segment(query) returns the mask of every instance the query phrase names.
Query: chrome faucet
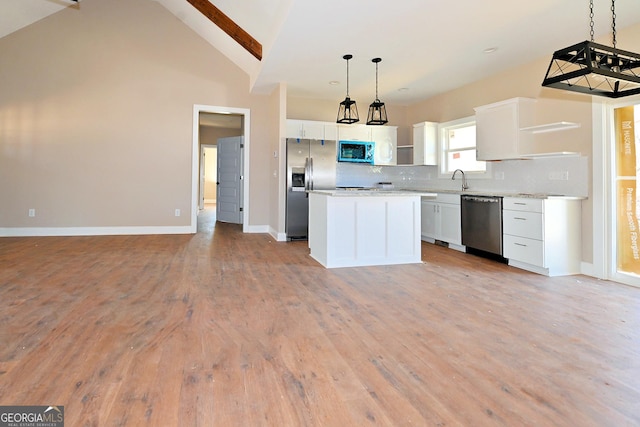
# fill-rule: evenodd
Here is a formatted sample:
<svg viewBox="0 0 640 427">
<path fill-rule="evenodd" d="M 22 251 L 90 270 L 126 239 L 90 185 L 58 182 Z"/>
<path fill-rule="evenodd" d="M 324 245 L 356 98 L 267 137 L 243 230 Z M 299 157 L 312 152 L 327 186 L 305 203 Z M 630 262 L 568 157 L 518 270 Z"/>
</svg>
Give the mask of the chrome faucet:
<svg viewBox="0 0 640 427">
<path fill-rule="evenodd" d="M 462 191 L 463 191 L 469 188 L 467 184 L 467 183 L 464 171 L 463 171 L 460 169 L 456 169 L 453 173 L 452 178 L 450 179 L 454 180 L 457 172 L 460 172 L 462 175 Z"/>
</svg>

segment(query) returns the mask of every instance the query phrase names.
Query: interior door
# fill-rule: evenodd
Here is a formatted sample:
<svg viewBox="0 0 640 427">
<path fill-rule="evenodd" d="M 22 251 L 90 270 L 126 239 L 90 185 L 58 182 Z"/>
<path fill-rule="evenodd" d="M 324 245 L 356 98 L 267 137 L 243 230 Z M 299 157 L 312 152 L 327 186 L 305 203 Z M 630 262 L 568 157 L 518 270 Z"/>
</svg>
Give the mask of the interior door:
<svg viewBox="0 0 640 427">
<path fill-rule="evenodd" d="M 243 145 L 244 137 L 240 136 L 238 137 L 220 138 L 217 142 L 217 173 L 216 216 L 218 221 L 234 223 L 239 224 L 243 224 L 243 208 L 242 204 L 243 196 Z"/>
</svg>

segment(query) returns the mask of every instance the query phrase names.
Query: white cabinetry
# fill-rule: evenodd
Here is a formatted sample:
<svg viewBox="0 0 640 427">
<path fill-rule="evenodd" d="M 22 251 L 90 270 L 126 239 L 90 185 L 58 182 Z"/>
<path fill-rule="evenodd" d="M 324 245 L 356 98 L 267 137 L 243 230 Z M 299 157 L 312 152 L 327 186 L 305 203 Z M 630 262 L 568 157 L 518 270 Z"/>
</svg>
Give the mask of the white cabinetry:
<svg viewBox="0 0 640 427">
<path fill-rule="evenodd" d="M 338 140 L 372 141 L 375 142 L 374 160 L 374 164 L 379 165 L 397 165 L 397 127 L 393 126 L 375 126 L 359 125 L 338 125 Z"/>
<path fill-rule="evenodd" d="M 371 127 L 364 125 L 353 124 L 351 125 L 338 125 L 338 139 L 341 140 L 371 141 L 372 141 L 371 134 Z"/>
<path fill-rule="evenodd" d="M 460 194 L 438 193 L 435 199 L 422 198 L 421 205 L 421 235 L 423 240 L 433 243 L 436 240 L 447 242 L 450 248 L 464 251 L 461 240 L 461 221 Z"/>
<path fill-rule="evenodd" d="M 371 140 L 375 143 L 374 158 L 374 165 L 397 165 L 397 127 L 393 126 L 375 126 L 371 128 Z"/>
<path fill-rule="evenodd" d="M 566 155 L 572 155 L 577 154 L 565 151 L 543 152 L 534 148 L 534 143 L 541 142 L 534 139 L 535 135 L 572 129 L 580 127 L 580 123 L 575 123 L 562 121 L 558 122 L 534 125 L 534 121 L 536 100 L 529 98 L 515 98 L 475 108 L 476 114 L 476 150 L 478 160 L 501 160 Z"/>
<path fill-rule="evenodd" d="M 320 192 L 310 192 L 309 197 L 309 245 L 311 257 L 327 268 L 359 266 L 416 263 L 421 263 L 420 220 L 420 195 L 384 195 L 380 193 L 373 195 L 356 194 L 352 196 L 346 193 L 336 195 Z"/>
<path fill-rule="evenodd" d="M 338 140 L 337 129 L 337 124 L 319 121 L 311 121 L 288 119 L 286 123 L 286 138 L 298 138 L 322 140 Z"/>
<path fill-rule="evenodd" d="M 522 148 L 531 140 L 532 136 L 530 132 L 521 132 L 519 129 L 532 126 L 535 99 L 525 98 L 514 98 L 508 100 L 475 108 L 476 116 L 476 147 L 478 160 L 500 160 L 521 157 L 527 150 Z"/>
<path fill-rule="evenodd" d="M 518 198 L 503 198 L 503 247 L 504 257 L 508 259 L 510 265 L 549 276 L 567 275 L 580 273 L 581 247 L 581 201 L 577 199 L 555 197 L 546 199 Z"/>
<path fill-rule="evenodd" d="M 413 125 L 413 165 L 438 165 L 438 160 L 437 158 L 438 154 L 437 146 L 438 140 L 438 123 L 432 122 L 423 122 Z"/>
</svg>

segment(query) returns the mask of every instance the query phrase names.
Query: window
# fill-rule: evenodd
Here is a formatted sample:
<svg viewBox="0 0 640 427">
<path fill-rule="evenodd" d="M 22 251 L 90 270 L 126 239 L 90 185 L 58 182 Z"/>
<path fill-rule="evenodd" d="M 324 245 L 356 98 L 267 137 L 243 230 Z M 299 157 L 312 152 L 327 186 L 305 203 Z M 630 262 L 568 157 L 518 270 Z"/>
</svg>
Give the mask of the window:
<svg viewBox="0 0 640 427">
<path fill-rule="evenodd" d="M 456 169 L 460 169 L 467 173 L 474 173 L 483 174 L 487 172 L 487 166 L 485 161 L 476 161 L 476 131 L 475 116 L 440 124 L 441 149 L 440 174 L 446 174 L 453 173 Z"/>
</svg>

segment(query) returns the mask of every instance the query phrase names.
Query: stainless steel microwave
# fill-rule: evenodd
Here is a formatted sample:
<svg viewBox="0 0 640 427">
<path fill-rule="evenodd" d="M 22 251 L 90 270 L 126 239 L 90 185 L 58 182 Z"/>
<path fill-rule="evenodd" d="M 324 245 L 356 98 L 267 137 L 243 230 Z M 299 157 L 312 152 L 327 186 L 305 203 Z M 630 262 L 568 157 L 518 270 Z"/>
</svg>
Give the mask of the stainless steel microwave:
<svg viewBox="0 0 640 427">
<path fill-rule="evenodd" d="M 374 164 L 374 156 L 375 144 L 374 142 L 356 141 L 339 141 L 338 152 L 338 161 L 343 162 L 367 163 Z"/>
</svg>

